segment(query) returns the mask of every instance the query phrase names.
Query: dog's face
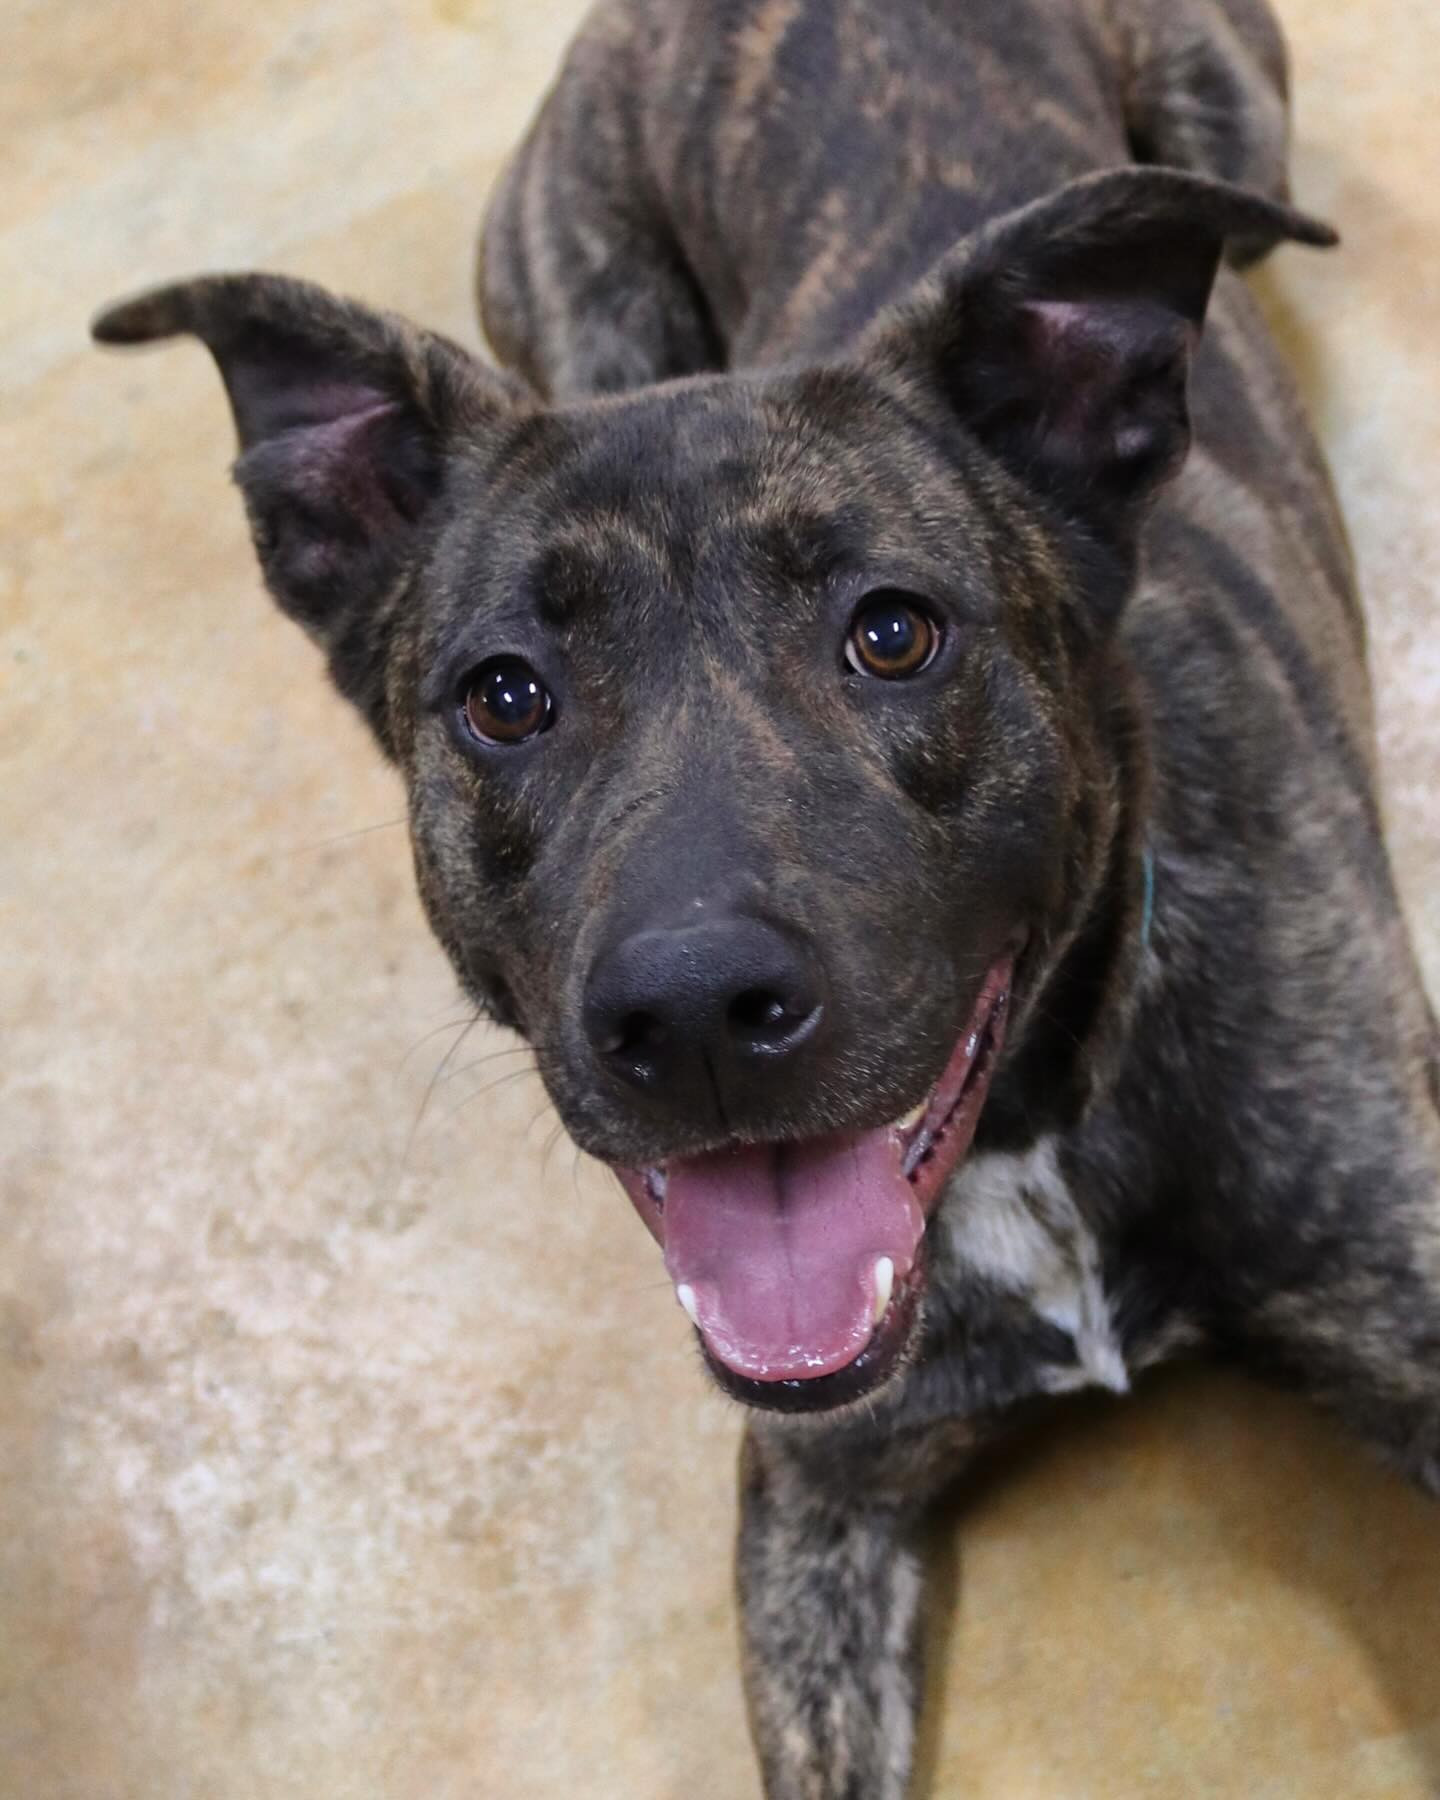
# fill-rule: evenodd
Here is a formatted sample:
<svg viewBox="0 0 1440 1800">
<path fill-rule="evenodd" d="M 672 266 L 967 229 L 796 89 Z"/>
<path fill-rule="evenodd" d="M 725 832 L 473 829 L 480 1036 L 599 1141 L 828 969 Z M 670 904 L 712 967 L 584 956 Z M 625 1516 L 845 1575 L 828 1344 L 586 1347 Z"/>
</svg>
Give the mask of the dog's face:
<svg viewBox="0 0 1440 1800">
<path fill-rule="evenodd" d="M 429 916 L 469 993 L 530 1039 L 555 1107 L 578 1144 L 615 1167 L 656 1238 L 718 1378 L 743 1399 L 790 1408 L 837 1406 L 896 1368 L 916 1325 L 926 1216 L 972 1137 L 1000 1051 L 1095 897 L 1122 805 L 1106 734 L 1117 681 L 1113 634 L 1145 501 L 1185 453 L 1185 371 L 1226 230 L 1298 231 L 1294 215 L 1188 177 L 1128 171 L 1081 184 L 968 243 L 846 360 L 822 369 L 705 378 L 569 407 L 547 407 L 442 341 L 272 277 L 197 282 L 117 309 L 99 327 L 114 342 L 195 330 L 217 354 L 241 430 L 240 480 L 271 590 L 328 648 L 333 672 L 405 772 L 420 887 Z"/>
<path fill-rule="evenodd" d="M 938 445 L 878 381 L 844 370 L 752 382 L 712 379 L 512 424 L 464 472 L 419 588 L 403 747 L 425 904 L 469 986 L 528 1036 L 571 1136 L 611 1164 L 645 1164 L 741 1142 L 810 1137 L 896 1117 L 935 1080 L 986 972 L 1056 900 L 1079 746 L 1062 628 L 1065 588 L 1052 541 Z"/>
</svg>

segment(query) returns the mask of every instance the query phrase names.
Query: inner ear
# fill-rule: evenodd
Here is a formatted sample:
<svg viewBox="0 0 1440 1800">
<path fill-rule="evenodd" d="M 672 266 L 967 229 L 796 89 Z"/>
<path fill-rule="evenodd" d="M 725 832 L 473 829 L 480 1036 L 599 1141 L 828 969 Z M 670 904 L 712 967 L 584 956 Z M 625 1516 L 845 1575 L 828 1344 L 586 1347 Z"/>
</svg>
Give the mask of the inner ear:
<svg viewBox="0 0 1440 1800">
<path fill-rule="evenodd" d="M 263 572 L 278 601 L 297 621 L 323 635 L 334 615 L 356 609 L 363 590 L 381 585 L 442 483 L 441 449 L 398 404 L 357 393 L 329 396 L 327 406 L 353 403 L 356 410 L 327 415 L 323 423 L 293 424 L 263 436 L 238 458 L 233 472 L 246 503 Z"/>
<path fill-rule="evenodd" d="M 230 398 L 241 447 L 291 430 L 319 426 L 393 402 L 394 397 L 374 379 L 366 379 L 359 348 L 323 339 L 310 343 L 267 322 L 245 322 L 227 332 L 216 332 L 212 347 Z M 354 355 L 359 368 L 345 367 L 346 353 Z"/>
<path fill-rule="evenodd" d="M 1037 391 L 1021 402 L 1030 409 L 1030 450 L 1036 469 L 1065 487 L 1089 474 L 1116 489 L 1144 489 L 1176 473 L 1189 445 L 1186 393 L 1189 365 L 1200 335 L 1198 326 L 1161 304 L 1140 300 L 1028 300 L 1019 309 L 1019 367 Z"/>
<path fill-rule="evenodd" d="M 212 352 L 231 402 L 241 452 L 235 466 L 263 575 L 278 604 L 325 646 L 337 685 L 365 712 L 384 745 L 391 747 L 385 674 L 393 627 L 427 551 L 427 519 L 460 439 L 473 446 L 527 402 L 514 384 L 447 340 L 393 317 L 340 299 L 310 284 L 264 274 L 202 278 L 146 294 L 110 309 L 97 320 L 94 333 L 104 342 L 134 344 L 190 332 Z"/>
<path fill-rule="evenodd" d="M 323 422 L 290 425 L 267 433 L 237 460 L 234 473 L 243 489 L 265 467 L 286 469 L 297 502 L 327 503 L 377 532 L 417 522 L 441 481 L 441 446 L 396 403 L 366 390 L 329 397 Z"/>
<path fill-rule="evenodd" d="M 1129 554 L 1146 505 L 1160 483 L 1178 471 L 1189 445 L 1186 380 L 1226 241 L 1234 237 L 1330 244 L 1335 235 L 1319 223 L 1257 195 L 1175 170 L 1131 167 L 1083 178 L 1047 198 L 991 223 L 945 258 L 905 307 L 869 334 L 866 354 L 944 397 L 974 438 L 1039 495 L 1058 502 L 1068 517 Z"/>
<path fill-rule="evenodd" d="M 1151 229 L 1107 245 L 1045 244 L 1030 258 L 1005 256 L 1003 241 L 965 280 L 956 306 L 954 336 L 944 358 L 946 385 L 956 408 L 974 433 L 1031 485 L 1107 530 L 1124 530 L 1131 510 L 1178 470 L 1188 449 L 1187 377 L 1220 255 L 1219 242 L 1190 242 Z"/>
</svg>

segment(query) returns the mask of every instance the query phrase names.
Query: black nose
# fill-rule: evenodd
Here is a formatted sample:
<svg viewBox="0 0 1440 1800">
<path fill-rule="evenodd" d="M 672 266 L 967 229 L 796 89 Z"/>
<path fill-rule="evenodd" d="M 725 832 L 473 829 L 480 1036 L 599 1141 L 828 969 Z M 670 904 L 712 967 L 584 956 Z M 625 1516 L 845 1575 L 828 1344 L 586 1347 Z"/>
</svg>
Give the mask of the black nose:
<svg viewBox="0 0 1440 1800">
<path fill-rule="evenodd" d="M 584 1027 L 595 1053 L 618 1076 L 671 1102 L 695 1101 L 708 1115 L 720 1095 L 730 1095 L 796 1053 L 816 1033 L 824 1008 L 824 980 L 814 958 L 799 944 L 756 918 L 732 916 L 677 929 L 652 929 L 634 933 L 599 958 L 591 972 L 584 1005 Z"/>
</svg>

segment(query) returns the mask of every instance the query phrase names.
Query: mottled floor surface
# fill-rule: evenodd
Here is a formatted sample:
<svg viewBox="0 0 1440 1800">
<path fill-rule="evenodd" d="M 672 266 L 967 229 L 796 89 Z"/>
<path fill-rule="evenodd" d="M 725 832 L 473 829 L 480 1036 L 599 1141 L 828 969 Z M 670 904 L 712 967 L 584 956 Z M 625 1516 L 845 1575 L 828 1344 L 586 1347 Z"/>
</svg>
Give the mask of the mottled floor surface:
<svg viewBox="0 0 1440 1800">
<path fill-rule="evenodd" d="M 97 301 L 160 275 L 258 262 L 317 277 L 470 337 L 469 247 L 480 202 L 579 10 L 572 0 L 133 0 L 6 0 L 0 15 L 0 310 L 0 1030 L 4 1037 L 0 1260 L 0 1795 L 7 1800 L 396 1800 L 750 1796 L 727 1574 L 736 1417 L 702 1385 L 656 1258 L 624 1202 L 562 1144 L 524 1063 L 472 1035 L 412 1129 L 460 1009 L 414 900 L 395 782 L 323 683 L 315 656 L 262 599 L 226 470 L 231 427 L 202 351 L 107 359 L 86 348 L 84 322 Z M 1416 1796 L 1440 1794 L 1440 1515 L 1286 1399 L 1189 1374 L 1124 1405 L 1079 1406 L 977 1492 L 941 1589 L 955 1620 L 935 1680 L 947 1703 L 928 1749 L 935 1796 Z M 1440 104 L 1440 12 L 1427 0 L 1287 0 L 1299 85 L 1298 194 L 1346 230 L 1343 254 L 1286 258 L 1267 280 L 1336 463 L 1372 610 L 1393 842 L 1434 989 L 1440 989 L 1440 510 Z"/>
</svg>

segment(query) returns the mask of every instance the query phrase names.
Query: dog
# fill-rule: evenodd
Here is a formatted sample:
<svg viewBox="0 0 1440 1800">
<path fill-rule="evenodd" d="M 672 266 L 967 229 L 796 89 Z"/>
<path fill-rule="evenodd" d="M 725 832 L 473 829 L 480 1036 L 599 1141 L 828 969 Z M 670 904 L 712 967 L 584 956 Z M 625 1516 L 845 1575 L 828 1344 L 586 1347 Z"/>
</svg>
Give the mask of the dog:
<svg viewBox="0 0 1440 1800">
<path fill-rule="evenodd" d="M 907 1789 L 920 1687 L 918 1522 L 1020 1402 L 1093 1385 L 1116 1391 L 1177 1353 L 1221 1356 L 1307 1391 L 1431 1489 L 1440 1488 L 1440 1056 L 1381 833 L 1362 617 L 1323 458 L 1238 270 L 1286 242 L 1323 248 L 1335 235 L 1289 203 L 1285 49 L 1260 0 L 600 0 L 491 202 L 479 297 L 500 370 L 430 332 L 274 275 L 204 277 L 118 304 L 94 328 L 111 345 L 195 333 L 214 352 L 239 429 L 238 479 L 265 579 L 405 777 L 420 895 L 467 995 L 526 1039 L 574 1142 L 612 1167 L 656 1240 L 714 1379 L 746 1407 L 737 1580 L 751 1728 L 770 1800 L 893 1800 Z"/>
</svg>

